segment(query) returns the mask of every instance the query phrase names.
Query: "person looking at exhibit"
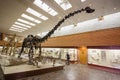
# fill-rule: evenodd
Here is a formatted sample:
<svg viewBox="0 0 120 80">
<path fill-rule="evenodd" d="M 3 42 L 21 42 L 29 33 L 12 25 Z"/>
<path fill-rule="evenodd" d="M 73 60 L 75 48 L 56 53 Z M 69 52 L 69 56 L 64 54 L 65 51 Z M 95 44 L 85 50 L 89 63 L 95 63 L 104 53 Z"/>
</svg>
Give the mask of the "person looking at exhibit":
<svg viewBox="0 0 120 80">
<path fill-rule="evenodd" d="M 69 65 L 70 63 L 70 56 L 67 52 L 66 57 L 67 59 L 66 64 Z"/>
</svg>

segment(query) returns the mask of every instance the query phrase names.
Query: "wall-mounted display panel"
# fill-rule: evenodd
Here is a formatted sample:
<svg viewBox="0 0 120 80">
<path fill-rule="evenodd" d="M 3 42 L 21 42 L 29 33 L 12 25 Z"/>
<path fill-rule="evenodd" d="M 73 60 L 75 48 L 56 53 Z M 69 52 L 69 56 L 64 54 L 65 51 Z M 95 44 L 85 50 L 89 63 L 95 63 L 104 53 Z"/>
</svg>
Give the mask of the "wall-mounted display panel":
<svg viewBox="0 0 120 80">
<path fill-rule="evenodd" d="M 68 53 L 70 56 L 70 60 L 72 61 L 76 61 L 77 60 L 77 56 L 78 50 L 74 48 L 42 48 L 42 56 L 50 57 L 63 59 L 66 60 L 66 54 Z"/>
<path fill-rule="evenodd" d="M 107 67 L 120 69 L 120 49 L 112 49 L 114 50 L 110 49 L 88 49 L 88 62 L 89 64 L 93 64 Z"/>
</svg>

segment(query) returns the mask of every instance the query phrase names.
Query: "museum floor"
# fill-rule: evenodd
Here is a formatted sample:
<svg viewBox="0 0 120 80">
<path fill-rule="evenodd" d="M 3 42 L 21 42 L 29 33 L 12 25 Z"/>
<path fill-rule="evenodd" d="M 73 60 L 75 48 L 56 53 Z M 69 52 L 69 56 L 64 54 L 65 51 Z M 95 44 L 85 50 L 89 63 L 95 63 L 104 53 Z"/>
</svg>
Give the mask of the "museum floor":
<svg viewBox="0 0 120 80">
<path fill-rule="evenodd" d="M 76 64 L 72 64 L 70 65 L 66 65 L 64 68 L 64 70 L 62 70 L 54 72 L 44 74 L 31 77 L 30 77 L 19 79 L 17 80 L 120 80 L 120 74 L 110 73 L 111 72 L 102 71 L 97 69 L 91 68 L 90 67 L 86 65 Z"/>
</svg>

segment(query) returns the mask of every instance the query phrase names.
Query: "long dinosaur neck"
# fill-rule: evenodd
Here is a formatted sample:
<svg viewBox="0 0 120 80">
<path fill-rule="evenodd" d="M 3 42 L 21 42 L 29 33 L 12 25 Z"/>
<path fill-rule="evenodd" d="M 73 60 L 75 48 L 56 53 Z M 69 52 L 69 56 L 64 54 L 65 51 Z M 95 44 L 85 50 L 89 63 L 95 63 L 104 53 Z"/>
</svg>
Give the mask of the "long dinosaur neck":
<svg viewBox="0 0 120 80">
<path fill-rule="evenodd" d="M 73 12 L 72 12 L 67 15 L 54 26 L 53 29 L 50 30 L 44 37 L 40 39 L 40 43 L 41 43 L 47 40 L 55 31 L 56 30 L 57 30 L 59 26 L 63 23 L 64 23 L 64 21 L 73 16 L 76 14 L 83 12 L 81 11 L 86 11 L 86 13 L 91 13 L 95 11 L 95 9 L 91 9 L 90 7 L 86 7 L 85 9 L 77 10 Z"/>
</svg>

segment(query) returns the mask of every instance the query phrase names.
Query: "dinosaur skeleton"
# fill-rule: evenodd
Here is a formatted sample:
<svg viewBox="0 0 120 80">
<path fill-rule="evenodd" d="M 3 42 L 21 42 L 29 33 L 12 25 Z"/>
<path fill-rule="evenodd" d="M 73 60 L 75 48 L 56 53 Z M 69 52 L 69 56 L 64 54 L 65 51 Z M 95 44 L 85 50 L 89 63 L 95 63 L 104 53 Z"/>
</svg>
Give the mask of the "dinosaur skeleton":
<svg viewBox="0 0 120 80">
<path fill-rule="evenodd" d="M 71 13 L 70 13 L 67 15 L 61 20 L 57 23 L 58 24 L 54 26 L 53 29 L 51 29 L 43 38 L 36 36 L 30 35 L 26 36 L 28 37 L 24 39 L 22 46 L 22 48 L 19 55 L 18 54 L 18 58 L 20 58 L 22 53 L 23 52 L 25 47 L 29 48 L 29 54 L 28 52 L 29 60 L 30 65 L 31 63 L 34 64 L 32 61 L 34 60 L 35 61 L 33 57 L 34 54 L 33 53 L 34 49 L 33 51 L 33 48 L 37 49 L 38 47 L 40 49 L 39 54 L 39 56 L 37 57 L 41 58 L 41 43 L 46 41 L 55 31 L 63 22 L 64 24 L 64 21 L 72 16 L 75 16 L 73 15 L 83 12 L 81 11 L 86 11 L 86 13 L 91 13 L 95 11 L 95 9 L 91 9 L 90 7 L 86 7 L 85 9 L 77 10 Z"/>
<path fill-rule="evenodd" d="M 2 50 L 2 53 L 6 53 L 4 54 L 9 55 L 11 56 L 11 55 L 14 56 L 15 56 L 15 50 L 17 46 L 18 41 L 15 41 L 16 35 L 15 33 L 13 36 L 14 37 L 8 37 L 8 42 L 6 44 L 5 42 Z M 12 53 L 13 53 L 13 54 L 12 55 Z"/>
</svg>

